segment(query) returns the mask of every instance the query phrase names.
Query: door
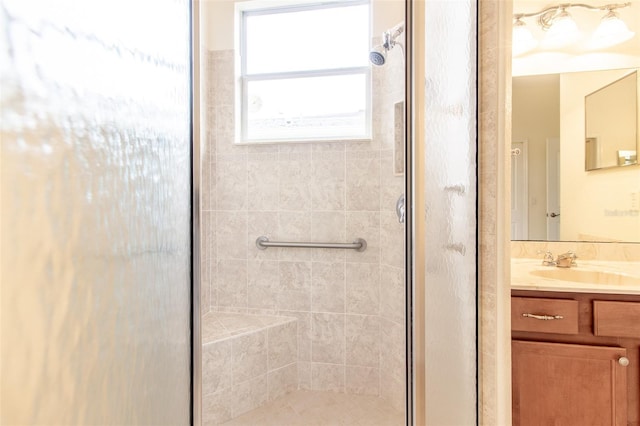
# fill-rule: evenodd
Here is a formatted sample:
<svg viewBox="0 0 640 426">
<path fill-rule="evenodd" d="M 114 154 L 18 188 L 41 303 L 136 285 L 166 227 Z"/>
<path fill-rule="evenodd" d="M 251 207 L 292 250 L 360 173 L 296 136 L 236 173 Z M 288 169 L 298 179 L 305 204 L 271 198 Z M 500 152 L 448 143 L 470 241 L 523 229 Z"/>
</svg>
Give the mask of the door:
<svg viewBox="0 0 640 426">
<path fill-rule="evenodd" d="M 59 2 L 2 0 L 0 17 L 1 147 L 1 372 L 1 424 L 94 425 L 189 425 L 191 417 L 191 275 L 191 228 L 189 73 L 189 1 L 159 0 L 143 2 L 92 1 L 63 8 Z"/>
<path fill-rule="evenodd" d="M 523 341 L 512 341 L 513 426 L 537 425 L 580 426 L 590 425 L 605 426 L 627 426 L 627 367 L 618 361 L 626 355 L 626 348 Z"/>
<path fill-rule="evenodd" d="M 258 329 L 248 340 L 254 339 L 251 356 L 233 356 L 233 339 L 203 342 L 203 424 L 231 422 L 260 425 L 265 417 L 278 424 L 374 424 L 384 418 L 387 425 L 405 424 L 407 400 L 406 337 L 405 268 L 405 226 L 396 213 L 396 204 L 405 191 L 404 167 L 394 162 L 406 157 L 393 148 L 405 149 L 403 114 L 396 114 L 396 104 L 404 102 L 404 2 L 344 0 L 315 2 L 287 0 L 275 4 L 271 1 L 237 2 L 235 10 L 225 1 L 200 2 L 202 69 L 201 117 L 207 137 L 203 137 L 203 287 L 209 291 L 203 304 L 203 328 L 214 327 L 227 312 L 240 313 L 241 322 L 267 322 L 264 315 L 292 321 L 296 335 L 290 337 L 285 365 L 275 364 L 269 352 L 275 330 Z M 365 250 L 339 249 L 359 239 L 367 241 Z M 246 374 L 216 379 L 226 367 Z M 353 140 L 361 126 L 369 136 Z M 232 349 L 215 351 L 211 347 L 224 346 L 230 340 Z M 255 245 L 258 239 L 272 245 L 263 250 Z M 388 33 L 387 47 L 381 46 L 381 33 Z M 370 63 L 370 49 L 380 63 Z M 329 28 L 348 28 L 347 33 L 333 31 Z M 378 397 L 367 401 L 362 394 Z M 247 95 L 238 99 L 235 90 Z"/>
<path fill-rule="evenodd" d="M 547 230 L 547 241 L 558 241 L 560 237 L 561 216 L 560 195 L 560 142 L 559 138 L 548 138 L 546 142 L 546 170 L 547 212 L 546 216 Z"/>
<path fill-rule="evenodd" d="M 511 191 L 511 235 L 513 240 L 528 240 L 528 234 L 528 147 L 527 140 L 513 142 L 511 149 L 511 176 L 512 180 Z"/>
</svg>

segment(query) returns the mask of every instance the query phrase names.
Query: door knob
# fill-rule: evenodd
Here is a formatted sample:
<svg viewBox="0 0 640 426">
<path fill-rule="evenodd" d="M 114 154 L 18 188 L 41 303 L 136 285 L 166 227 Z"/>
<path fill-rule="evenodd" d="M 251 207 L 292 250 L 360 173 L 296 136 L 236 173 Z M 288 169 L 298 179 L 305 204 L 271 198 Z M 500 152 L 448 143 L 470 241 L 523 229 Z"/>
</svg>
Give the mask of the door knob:
<svg viewBox="0 0 640 426">
<path fill-rule="evenodd" d="M 547 215 L 553 218 L 558 217 L 556 216 L 560 216 L 560 214 L 558 213 L 553 212 Z"/>
<path fill-rule="evenodd" d="M 618 359 L 618 361 L 620 365 L 625 367 L 629 365 L 630 362 L 628 358 L 623 356 Z"/>
</svg>

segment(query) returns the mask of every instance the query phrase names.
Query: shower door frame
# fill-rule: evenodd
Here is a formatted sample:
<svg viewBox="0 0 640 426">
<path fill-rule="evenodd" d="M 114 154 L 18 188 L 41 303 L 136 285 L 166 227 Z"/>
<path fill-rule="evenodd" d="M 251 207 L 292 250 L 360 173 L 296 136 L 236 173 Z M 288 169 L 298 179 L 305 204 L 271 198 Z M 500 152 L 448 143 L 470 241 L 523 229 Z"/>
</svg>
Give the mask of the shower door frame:
<svg viewBox="0 0 640 426">
<path fill-rule="evenodd" d="M 424 241 L 416 236 L 416 230 L 423 230 L 419 235 L 424 235 L 424 215 L 414 213 L 422 211 L 417 206 L 424 205 L 423 192 L 418 184 L 418 177 L 424 176 L 424 134 L 421 130 L 424 126 L 424 112 L 420 105 L 424 105 L 424 84 L 419 83 L 425 81 L 424 60 L 424 49 L 420 50 L 424 36 L 424 20 L 425 6 L 423 0 L 405 0 L 406 55 L 405 62 L 405 177 L 405 312 L 406 402 L 406 426 L 425 424 L 425 361 L 424 328 L 425 320 L 424 287 Z"/>
<path fill-rule="evenodd" d="M 199 35 L 200 25 L 199 0 L 189 0 L 190 16 L 190 67 L 190 76 L 191 150 L 192 175 L 191 179 L 192 197 L 192 236 L 191 240 L 192 246 L 191 270 L 192 284 L 192 299 L 191 311 L 192 315 L 191 334 L 192 359 L 191 396 L 191 425 L 198 426 L 202 425 L 202 366 L 201 321 L 201 280 L 200 267 L 201 263 L 200 236 L 201 229 L 200 206 L 200 163 L 201 159 L 200 144 L 201 139 L 200 124 L 200 44 Z"/>
</svg>

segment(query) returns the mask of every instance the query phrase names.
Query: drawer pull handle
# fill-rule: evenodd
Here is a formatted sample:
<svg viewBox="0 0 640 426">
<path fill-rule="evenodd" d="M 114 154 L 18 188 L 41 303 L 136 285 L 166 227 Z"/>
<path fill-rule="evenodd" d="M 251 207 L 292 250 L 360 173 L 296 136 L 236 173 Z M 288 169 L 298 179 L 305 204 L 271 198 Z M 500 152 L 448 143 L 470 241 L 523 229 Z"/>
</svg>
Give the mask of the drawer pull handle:
<svg viewBox="0 0 640 426">
<path fill-rule="evenodd" d="M 626 357 L 620 357 L 618 360 L 618 361 L 620 365 L 625 367 L 629 365 L 630 362 L 628 358 Z"/>
<path fill-rule="evenodd" d="M 543 320 L 545 321 L 552 320 L 563 319 L 564 317 L 560 315 L 539 315 L 527 313 L 523 313 L 522 316 L 524 317 L 531 318 L 539 320 Z"/>
</svg>

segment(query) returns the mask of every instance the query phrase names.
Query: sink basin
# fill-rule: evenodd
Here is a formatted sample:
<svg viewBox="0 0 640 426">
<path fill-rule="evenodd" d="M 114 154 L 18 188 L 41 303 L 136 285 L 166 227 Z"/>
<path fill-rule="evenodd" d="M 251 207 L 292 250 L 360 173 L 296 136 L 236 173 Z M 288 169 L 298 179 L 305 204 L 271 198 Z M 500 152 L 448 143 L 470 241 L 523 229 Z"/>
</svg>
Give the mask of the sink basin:
<svg viewBox="0 0 640 426">
<path fill-rule="evenodd" d="M 609 272 L 574 269 L 566 269 L 554 268 L 554 269 L 530 271 L 530 274 L 540 277 L 557 280 L 583 283 L 590 284 L 619 285 L 640 286 L 640 278 L 632 276 Z"/>
</svg>

